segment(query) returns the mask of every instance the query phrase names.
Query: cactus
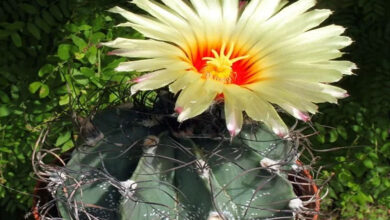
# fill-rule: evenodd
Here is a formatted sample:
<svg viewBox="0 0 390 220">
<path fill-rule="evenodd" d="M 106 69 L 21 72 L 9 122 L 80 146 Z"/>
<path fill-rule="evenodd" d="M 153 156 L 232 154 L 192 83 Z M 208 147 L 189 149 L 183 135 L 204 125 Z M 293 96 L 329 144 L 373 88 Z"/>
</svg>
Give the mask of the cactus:
<svg viewBox="0 0 390 220">
<path fill-rule="evenodd" d="M 297 147 L 291 141 L 283 140 L 259 124 L 246 124 L 238 137 L 230 139 L 227 131 L 208 137 L 196 134 L 196 131 L 189 129 L 178 132 L 167 129 L 167 123 L 152 123 L 150 116 L 131 109 L 126 110 L 117 108 L 97 115 L 93 122 L 100 134 L 95 135 L 95 146 L 82 145 L 75 149 L 67 165 L 57 172 L 57 188 L 53 192 L 60 215 L 65 219 L 189 219 L 291 219 L 304 209 L 302 202 L 294 192 L 293 185 L 288 179 L 288 175 L 296 165 Z M 203 128 L 208 123 L 189 122 Z"/>
</svg>

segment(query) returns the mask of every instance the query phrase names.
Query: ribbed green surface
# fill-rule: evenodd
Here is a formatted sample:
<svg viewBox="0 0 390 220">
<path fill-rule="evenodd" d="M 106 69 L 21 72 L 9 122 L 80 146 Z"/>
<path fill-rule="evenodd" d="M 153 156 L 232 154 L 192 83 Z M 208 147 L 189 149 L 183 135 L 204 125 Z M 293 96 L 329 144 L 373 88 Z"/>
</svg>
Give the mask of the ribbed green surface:
<svg viewBox="0 0 390 220">
<path fill-rule="evenodd" d="M 260 161 L 264 158 L 282 161 L 286 168 L 294 159 L 289 156 L 292 150 L 289 143 L 280 139 L 267 130 L 260 127 L 245 127 L 239 136 L 232 141 L 195 138 L 181 138 L 173 137 L 168 131 L 162 132 L 142 126 L 143 116 L 128 112 L 116 111 L 107 112 L 95 119 L 95 124 L 104 134 L 104 139 L 95 146 L 84 151 L 76 150 L 66 168 L 75 172 L 73 178 L 80 179 L 83 174 L 85 179 L 91 178 L 91 184 L 83 184 L 68 201 L 93 207 L 85 209 L 77 208 L 80 218 L 86 219 L 85 211 L 101 219 L 144 220 L 171 219 L 184 220 L 207 219 L 210 213 L 222 213 L 226 219 L 261 219 L 292 216 L 288 206 L 290 200 L 296 198 L 291 184 L 282 172 L 272 172 L 260 166 Z M 65 202 L 58 202 L 63 217 L 68 218 L 74 217 L 76 209 Z M 143 140 L 154 132 L 158 141 L 156 146 L 143 146 Z M 126 193 L 121 181 L 131 180 L 137 186 L 133 189 L 128 189 L 133 193 Z M 65 187 L 70 191 L 75 188 L 69 178 Z M 58 192 L 59 197 L 64 195 Z"/>
</svg>

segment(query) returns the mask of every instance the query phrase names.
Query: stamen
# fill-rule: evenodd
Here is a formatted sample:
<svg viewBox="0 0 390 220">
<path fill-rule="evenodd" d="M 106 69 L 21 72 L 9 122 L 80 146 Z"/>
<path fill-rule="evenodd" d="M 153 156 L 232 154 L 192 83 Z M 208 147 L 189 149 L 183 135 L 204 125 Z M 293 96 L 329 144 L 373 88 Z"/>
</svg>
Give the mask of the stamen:
<svg viewBox="0 0 390 220">
<path fill-rule="evenodd" d="M 245 55 L 245 56 L 238 57 L 231 60 L 232 63 L 234 63 L 240 60 L 241 60 L 245 59 L 249 57 L 249 55 Z"/>
<path fill-rule="evenodd" d="M 220 57 L 220 55 L 213 49 L 212 48 L 212 53 L 213 53 L 215 58 L 211 58 L 214 59 Z M 221 56 L 222 56 L 222 55 L 221 54 Z"/>
<path fill-rule="evenodd" d="M 232 54 L 233 54 L 234 48 L 234 43 L 232 43 L 230 47 L 230 49 L 227 55 L 227 58 L 229 58 L 229 60 Z"/>
<path fill-rule="evenodd" d="M 203 57 L 202 59 L 207 61 L 206 64 L 200 72 L 202 73 L 204 78 L 208 79 L 212 79 L 226 83 L 231 83 L 232 80 L 237 74 L 233 71 L 232 66 L 237 61 L 245 59 L 249 57 L 249 55 L 242 56 L 234 58 L 235 59 L 230 59 L 233 54 L 234 50 L 234 44 L 232 43 L 229 48 L 229 52 L 228 50 L 226 55 L 226 43 L 223 43 L 219 52 L 219 53 L 214 49 L 210 50 L 215 57 Z"/>
</svg>

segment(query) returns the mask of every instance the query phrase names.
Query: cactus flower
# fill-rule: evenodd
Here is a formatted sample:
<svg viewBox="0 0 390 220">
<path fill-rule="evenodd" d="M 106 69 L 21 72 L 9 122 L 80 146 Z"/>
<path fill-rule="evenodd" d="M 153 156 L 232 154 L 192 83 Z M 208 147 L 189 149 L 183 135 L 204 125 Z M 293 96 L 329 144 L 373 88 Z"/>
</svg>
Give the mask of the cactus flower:
<svg viewBox="0 0 390 220">
<path fill-rule="evenodd" d="M 109 11 L 123 15 L 129 21 L 118 26 L 130 27 L 142 33 L 146 39 L 133 39 L 119 38 L 103 44 L 116 49 L 111 54 L 132 58 L 130 61 L 121 63 L 116 71 L 135 71 L 146 73 L 135 80 L 136 84 L 132 86 L 132 92 L 151 90 L 167 86 L 172 93 L 178 94 L 175 110 L 179 113 L 178 120 L 180 122 L 196 116 L 208 109 L 214 103 L 223 101 L 227 128 L 233 137 L 240 132 L 243 122 L 243 112 L 254 120 L 262 122 L 280 136 L 288 136 L 288 128 L 275 109 L 276 105 L 298 119 L 305 121 L 311 120 L 309 115 L 317 112 L 317 103 L 329 102 L 336 103 L 338 99 L 348 97 L 346 90 L 328 84 L 339 81 L 345 75 L 350 75 L 356 67 L 352 62 L 339 60 L 343 53 L 339 51 L 352 43 L 351 39 L 342 35 L 345 30 L 342 26 L 332 25 L 317 27 L 331 15 L 331 11 L 324 9 L 311 9 L 316 5 L 316 0 L 300 0 L 291 4 L 284 0 L 253 0 L 246 4 L 240 4 L 239 0 L 163 0 L 159 3 L 151 0 L 135 0 L 131 1 L 150 15 L 137 14 L 115 6 Z"/>
</svg>

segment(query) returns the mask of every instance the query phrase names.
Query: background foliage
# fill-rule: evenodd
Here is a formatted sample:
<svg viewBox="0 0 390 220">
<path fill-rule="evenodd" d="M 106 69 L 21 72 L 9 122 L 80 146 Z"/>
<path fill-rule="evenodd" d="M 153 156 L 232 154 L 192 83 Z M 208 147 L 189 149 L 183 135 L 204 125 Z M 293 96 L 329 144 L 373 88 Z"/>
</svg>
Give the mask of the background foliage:
<svg viewBox="0 0 390 220">
<path fill-rule="evenodd" d="M 390 141 L 389 137 L 390 129 L 390 61 L 390 1 L 382 0 L 321 0 L 321 7 L 332 8 L 335 12 L 329 22 L 339 24 L 348 28 L 346 34 L 354 39 L 355 43 L 347 49 L 345 57 L 357 63 L 359 68 L 356 76 L 347 78 L 340 85 L 349 90 L 351 97 L 341 101 L 338 106 L 325 105 L 321 107 L 323 114 L 313 119 L 321 133 L 312 143 L 318 149 L 337 147 L 352 146 L 345 149 L 320 154 L 325 169 L 323 173 L 328 176 L 334 174 L 334 179 L 330 182 L 331 190 L 327 201 L 329 211 L 333 210 L 341 214 L 344 218 L 377 219 L 387 219 L 390 215 Z M 323 125 L 332 127 L 324 129 Z"/>
<path fill-rule="evenodd" d="M 71 149 L 77 134 L 72 134 L 72 111 L 85 116 L 110 105 L 123 103 L 128 95 L 128 80 L 137 73 L 125 74 L 114 73 L 114 69 L 121 59 L 107 55 L 107 49 L 99 47 L 99 42 L 111 40 L 113 36 L 142 37 L 128 29 L 118 29 L 113 26 L 124 20 L 104 11 L 115 5 L 129 6 L 126 1 L 96 0 L 34 0 L 30 1 L 18 0 L 3 0 L 0 4 L 0 105 L 0 185 L 0 207 L 1 217 L 9 217 L 14 214 L 16 219 L 21 218 L 20 213 L 24 214 L 30 211 L 33 189 L 35 181 L 31 173 L 30 157 L 36 139 L 43 128 L 49 128 L 51 132 L 47 143 L 52 147 L 57 147 L 64 151 Z M 320 0 L 320 7 L 334 9 L 334 15 L 326 22 L 339 24 L 348 28 L 346 34 L 354 39 L 355 43 L 346 50 L 345 57 L 357 63 L 359 67 L 356 76 L 346 78 L 339 84 L 350 91 L 351 97 L 342 101 L 337 105 L 322 105 L 320 109 L 323 113 L 312 118 L 319 135 L 311 139 L 313 146 L 321 157 L 322 175 L 333 177 L 330 183 L 330 194 L 324 202 L 324 207 L 335 215 L 345 218 L 378 219 L 386 219 L 390 208 L 390 143 L 389 139 L 390 123 L 390 1 L 382 0 Z M 325 148 L 335 150 L 324 152 Z"/>
</svg>

